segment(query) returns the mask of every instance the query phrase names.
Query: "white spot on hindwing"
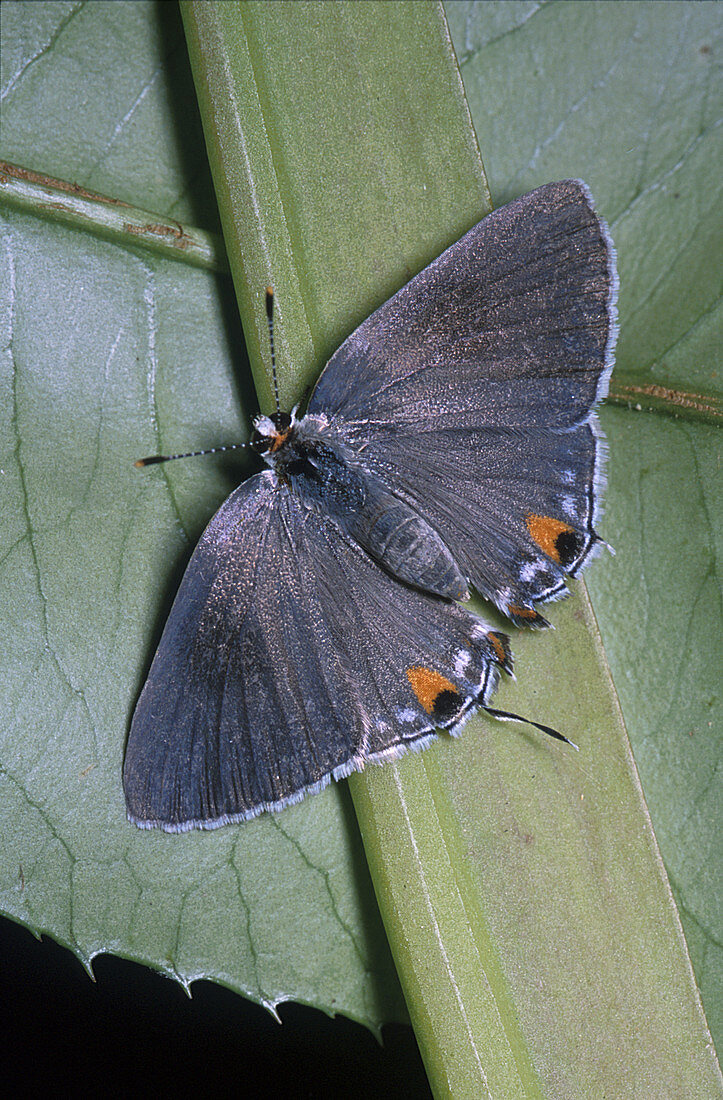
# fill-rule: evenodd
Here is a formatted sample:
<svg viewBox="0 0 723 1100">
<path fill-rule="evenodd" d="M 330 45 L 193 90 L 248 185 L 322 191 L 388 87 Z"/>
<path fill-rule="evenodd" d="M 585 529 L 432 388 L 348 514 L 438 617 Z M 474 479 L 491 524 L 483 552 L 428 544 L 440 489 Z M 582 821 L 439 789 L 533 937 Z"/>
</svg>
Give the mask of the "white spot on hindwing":
<svg viewBox="0 0 723 1100">
<path fill-rule="evenodd" d="M 541 563 L 537 561 L 532 561 L 524 564 L 520 570 L 520 580 L 525 583 L 532 583 L 536 578 L 541 567 Z"/>
<path fill-rule="evenodd" d="M 460 680 L 471 663 L 471 655 L 469 651 L 460 648 L 455 655 L 454 660 L 454 675 Z"/>
<path fill-rule="evenodd" d="M 416 723 L 419 713 L 411 708 L 398 708 L 396 714 L 398 721 L 404 724 Z"/>
<path fill-rule="evenodd" d="M 575 498 L 571 496 L 565 496 L 561 498 L 560 504 L 563 514 L 570 518 L 576 518 L 577 514 L 577 506 Z"/>
</svg>

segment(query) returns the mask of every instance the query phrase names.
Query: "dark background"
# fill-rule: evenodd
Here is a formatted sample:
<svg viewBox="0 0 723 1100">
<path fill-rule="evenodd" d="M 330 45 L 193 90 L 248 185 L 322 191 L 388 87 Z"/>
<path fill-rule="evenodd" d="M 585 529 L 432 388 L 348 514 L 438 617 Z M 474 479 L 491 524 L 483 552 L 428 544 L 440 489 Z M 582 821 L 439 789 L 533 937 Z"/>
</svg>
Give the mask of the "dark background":
<svg viewBox="0 0 723 1100">
<path fill-rule="evenodd" d="M 289 1003 L 279 1006 L 280 1026 L 265 1009 L 212 982 L 194 982 L 190 999 L 179 984 L 140 965 L 111 956 L 98 956 L 94 961 L 95 984 L 71 952 L 48 938 L 37 941 L 25 927 L 0 919 L 0 1001 L 5 1019 L 1 1026 L 3 1053 L 1 1074 L 9 1095 L 7 1072 L 12 1072 L 14 1088 L 52 1087 L 53 1094 L 162 1094 L 266 1097 L 357 1098 L 382 1095 L 426 1100 L 431 1095 L 413 1032 L 407 1025 L 387 1025 L 383 1030 L 384 1047 L 366 1028 L 342 1017 L 330 1019 L 318 1010 Z"/>
</svg>

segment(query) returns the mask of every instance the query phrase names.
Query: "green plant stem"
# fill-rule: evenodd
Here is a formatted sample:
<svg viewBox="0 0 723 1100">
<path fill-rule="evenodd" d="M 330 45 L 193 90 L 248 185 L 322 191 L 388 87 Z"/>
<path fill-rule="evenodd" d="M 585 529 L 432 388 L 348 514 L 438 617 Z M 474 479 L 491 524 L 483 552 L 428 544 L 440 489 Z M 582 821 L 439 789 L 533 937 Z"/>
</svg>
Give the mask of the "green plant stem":
<svg viewBox="0 0 723 1100">
<path fill-rule="evenodd" d="M 172 256 L 197 267 L 223 272 L 229 271 L 223 241 L 214 234 L 193 228 L 75 185 L 4 161 L 0 161 L 0 203 L 87 231 L 127 247 L 136 246 L 149 249 L 162 256 Z"/>
</svg>

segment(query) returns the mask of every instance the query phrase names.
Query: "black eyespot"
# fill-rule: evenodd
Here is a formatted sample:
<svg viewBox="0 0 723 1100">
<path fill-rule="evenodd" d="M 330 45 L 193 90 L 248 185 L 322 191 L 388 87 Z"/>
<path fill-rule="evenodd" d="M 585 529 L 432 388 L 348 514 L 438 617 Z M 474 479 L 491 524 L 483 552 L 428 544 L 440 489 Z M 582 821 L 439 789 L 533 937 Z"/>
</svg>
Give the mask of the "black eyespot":
<svg viewBox="0 0 723 1100">
<path fill-rule="evenodd" d="M 458 692 L 447 689 L 440 692 L 435 699 L 433 704 L 432 715 L 435 721 L 441 725 L 452 722 L 459 715 L 464 701 Z"/>
<path fill-rule="evenodd" d="M 572 564 L 579 556 L 583 549 L 585 540 L 583 536 L 573 530 L 567 530 L 560 532 L 555 540 L 555 545 L 559 558 L 561 564 L 566 567 Z"/>
</svg>

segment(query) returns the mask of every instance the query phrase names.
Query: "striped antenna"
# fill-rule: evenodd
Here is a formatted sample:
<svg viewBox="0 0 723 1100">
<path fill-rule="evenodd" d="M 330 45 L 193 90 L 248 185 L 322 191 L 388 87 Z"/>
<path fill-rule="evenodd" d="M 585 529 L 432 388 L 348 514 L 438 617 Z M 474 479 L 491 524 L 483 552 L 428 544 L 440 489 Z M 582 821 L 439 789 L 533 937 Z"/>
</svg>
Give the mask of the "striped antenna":
<svg viewBox="0 0 723 1100">
<path fill-rule="evenodd" d="M 146 457 L 138 460 L 134 463 L 135 468 L 139 468 L 183 458 L 204 456 L 247 447 L 249 443 L 235 443 L 197 451 L 168 455 L 158 455 Z M 272 376 L 277 414 L 280 412 L 280 405 L 275 355 L 273 320 L 273 313 L 274 291 L 269 285 L 266 289 L 266 307 L 269 335 Z"/>
<path fill-rule="evenodd" d="M 194 452 L 190 452 L 170 455 L 159 455 L 151 456 L 137 460 L 134 464 L 135 468 L 140 468 L 151 465 L 189 457 L 198 457 L 247 447 L 248 443 L 245 442 L 219 446 Z"/>
<path fill-rule="evenodd" d="M 269 286 L 266 289 L 266 310 L 269 334 L 271 365 L 276 408 L 276 412 L 280 413 L 280 404 L 275 354 L 273 310 L 274 308 L 274 294 L 273 287 Z"/>
</svg>

